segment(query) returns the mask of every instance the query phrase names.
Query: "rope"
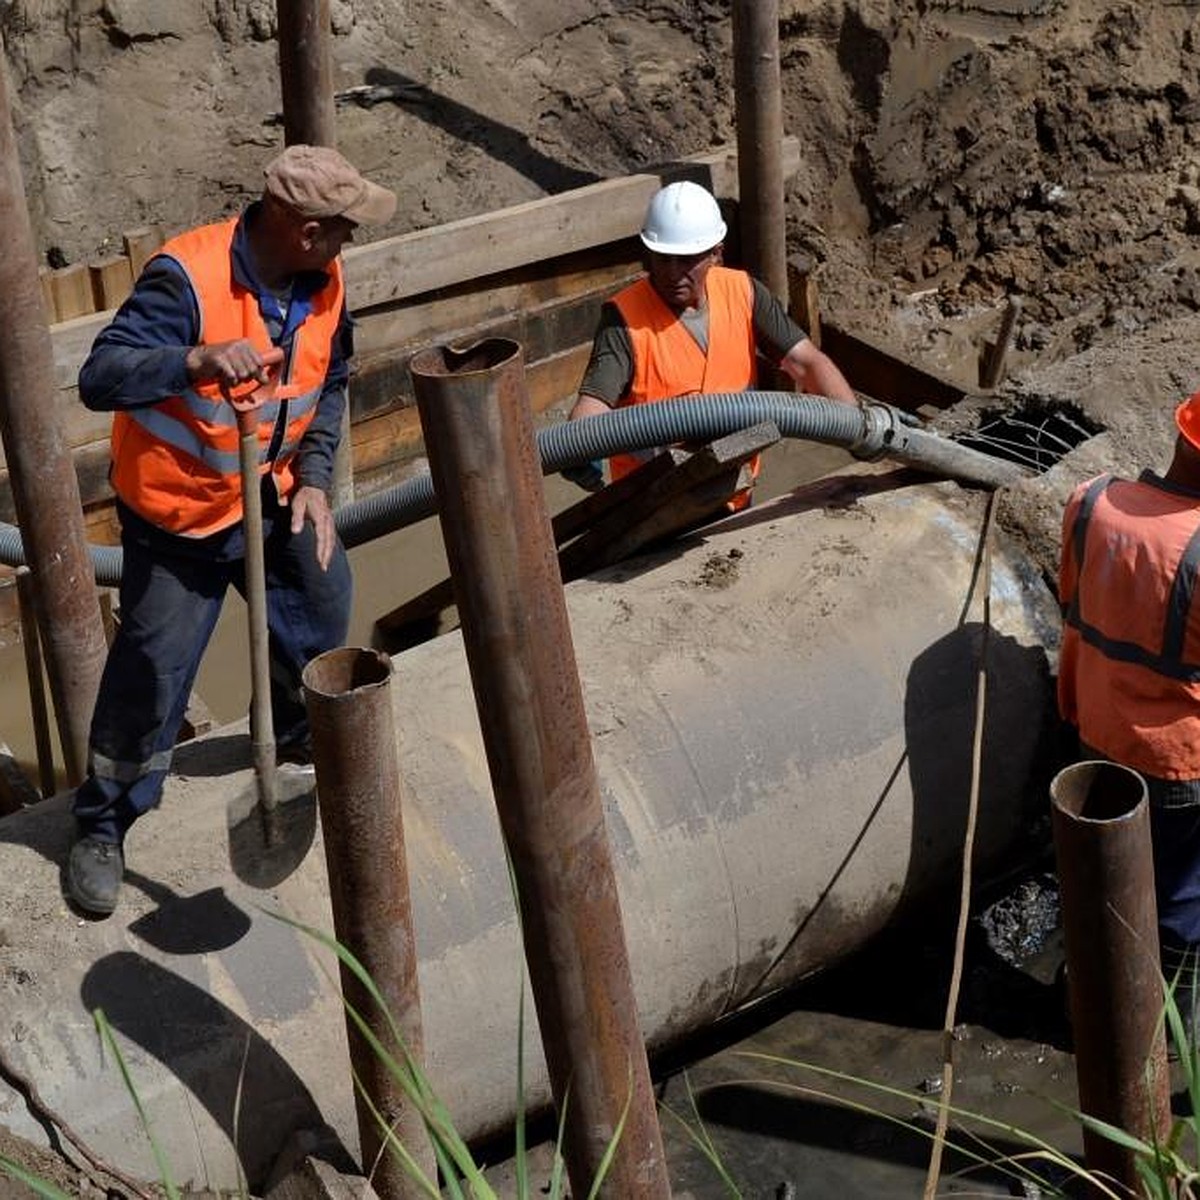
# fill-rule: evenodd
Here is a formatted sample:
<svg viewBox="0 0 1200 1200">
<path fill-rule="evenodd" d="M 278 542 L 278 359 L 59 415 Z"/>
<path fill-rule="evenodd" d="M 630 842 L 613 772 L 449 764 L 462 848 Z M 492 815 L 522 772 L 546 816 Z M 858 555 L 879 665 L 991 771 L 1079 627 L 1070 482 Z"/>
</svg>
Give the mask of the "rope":
<svg viewBox="0 0 1200 1200">
<path fill-rule="evenodd" d="M 983 617 L 978 666 L 970 791 L 964 845 L 958 924 L 956 933 L 955 950 L 943 1032 L 942 1088 L 923 1200 L 932 1200 L 936 1194 L 949 1119 L 953 1082 L 954 1031 L 961 983 L 972 886 L 972 861 L 978 810 L 986 689 L 987 654 L 990 629 L 991 555 L 991 534 L 995 509 L 995 494 L 989 494 L 981 538 Z"/>
</svg>

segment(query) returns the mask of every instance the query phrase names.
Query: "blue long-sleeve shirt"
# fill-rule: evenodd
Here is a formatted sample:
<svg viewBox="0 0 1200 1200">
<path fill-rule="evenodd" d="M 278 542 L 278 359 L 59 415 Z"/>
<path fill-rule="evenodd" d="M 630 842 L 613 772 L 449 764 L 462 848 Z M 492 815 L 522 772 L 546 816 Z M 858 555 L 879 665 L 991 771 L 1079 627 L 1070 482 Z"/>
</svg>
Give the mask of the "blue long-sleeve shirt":
<svg viewBox="0 0 1200 1200">
<path fill-rule="evenodd" d="M 200 316 L 196 297 L 181 265 L 165 254 L 152 259 L 110 324 L 97 337 L 79 375 L 79 392 L 84 405 L 92 411 L 113 411 L 147 406 L 182 392 L 189 384 L 185 362 L 188 351 L 200 341 Z M 335 453 L 341 434 L 353 344 L 351 319 L 343 306 L 323 389 L 292 463 L 298 485 L 328 490 L 332 482 Z M 312 297 L 326 285 L 327 275 L 319 270 L 295 275 L 286 313 L 277 297 L 256 278 L 246 235 L 247 222 L 253 220 L 258 204 L 252 204 L 241 216 L 232 241 L 231 257 L 234 280 L 255 294 L 273 343 L 288 348 L 293 334 L 311 310 Z M 183 538 L 153 526 L 118 500 L 124 536 L 177 553 L 223 559 L 240 558 L 244 549 L 242 523 L 204 538 Z M 273 485 L 263 488 L 265 526 L 268 533 L 278 508 Z M 281 406 L 280 421 L 271 440 L 274 447 L 282 441 L 287 406 Z"/>
<path fill-rule="evenodd" d="M 189 386 L 185 363 L 186 355 L 199 342 L 200 320 L 197 299 L 181 266 L 166 254 L 152 259 L 110 324 L 97 337 L 78 377 L 82 402 L 92 411 L 113 411 L 150 405 L 182 392 Z M 332 349 L 326 380 L 313 417 L 298 448 L 292 465 L 299 485 L 330 489 L 335 454 L 341 432 L 349 371 L 348 360 L 353 351 L 352 324 L 344 306 Z M 304 272 L 294 277 L 290 301 L 285 314 L 275 296 L 256 279 L 246 237 L 246 222 L 253 219 L 256 205 L 251 205 L 240 219 L 232 243 L 232 267 L 235 281 L 255 294 L 274 344 L 288 348 L 293 334 L 311 310 L 312 296 L 325 286 L 328 277 L 321 271 Z"/>
</svg>

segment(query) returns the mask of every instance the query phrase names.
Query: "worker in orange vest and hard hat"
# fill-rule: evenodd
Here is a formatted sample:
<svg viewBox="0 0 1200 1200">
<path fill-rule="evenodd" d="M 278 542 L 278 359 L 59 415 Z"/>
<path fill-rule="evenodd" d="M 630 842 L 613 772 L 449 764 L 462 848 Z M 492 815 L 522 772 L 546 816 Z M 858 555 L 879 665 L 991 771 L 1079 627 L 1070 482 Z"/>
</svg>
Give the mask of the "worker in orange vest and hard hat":
<svg viewBox="0 0 1200 1200">
<path fill-rule="evenodd" d="M 742 391 L 756 386 L 758 355 L 782 369 L 803 391 L 852 405 L 857 403 L 853 390 L 831 359 L 814 345 L 765 286 L 745 272 L 722 266 L 723 245 L 727 227 L 715 198 L 699 184 L 684 180 L 664 186 L 651 200 L 639 235 L 646 252 L 647 276 L 622 290 L 605 305 L 571 420 L 596 415 L 615 408 L 691 395 Z M 564 476 L 591 491 L 604 485 L 599 462 L 563 470 Z M 609 458 L 611 480 L 627 474 L 658 451 L 646 450 Z"/>
<path fill-rule="evenodd" d="M 1148 785 L 1159 927 L 1164 971 L 1169 980 L 1177 980 L 1181 1012 L 1194 1021 L 1196 953 L 1200 945 L 1200 597 L 1196 588 L 1200 557 L 1200 396 L 1198 392 L 1176 409 L 1178 433 L 1172 462 L 1163 477 L 1147 470 L 1135 481 L 1103 476 L 1080 485 L 1069 500 L 1064 516 L 1060 584 L 1064 623 L 1058 690 L 1060 713 L 1077 730 L 1084 755 L 1117 762 L 1141 773 Z"/>
</svg>

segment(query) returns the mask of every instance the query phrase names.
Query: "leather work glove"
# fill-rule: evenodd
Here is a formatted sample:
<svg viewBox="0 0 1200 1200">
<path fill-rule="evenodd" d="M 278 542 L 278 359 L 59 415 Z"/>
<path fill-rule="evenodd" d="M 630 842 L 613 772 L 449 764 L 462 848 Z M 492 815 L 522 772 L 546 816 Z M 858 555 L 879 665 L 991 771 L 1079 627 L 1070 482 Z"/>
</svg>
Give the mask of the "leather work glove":
<svg viewBox="0 0 1200 1200">
<path fill-rule="evenodd" d="M 595 492 L 601 490 L 604 486 L 602 463 L 598 460 L 592 460 L 585 463 L 567 467 L 560 472 L 563 478 L 589 492 Z"/>
</svg>

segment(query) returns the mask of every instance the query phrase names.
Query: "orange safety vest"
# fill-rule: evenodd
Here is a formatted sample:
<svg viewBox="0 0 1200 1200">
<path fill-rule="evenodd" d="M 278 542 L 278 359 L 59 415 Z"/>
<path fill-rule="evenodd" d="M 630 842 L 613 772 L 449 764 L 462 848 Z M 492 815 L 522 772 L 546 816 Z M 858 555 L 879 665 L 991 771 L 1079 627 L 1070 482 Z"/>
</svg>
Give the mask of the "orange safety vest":
<svg viewBox="0 0 1200 1200">
<path fill-rule="evenodd" d="M 1177 489 L 1151 475 L 1136 482 L 1103 476 L 1075 489 L 1064 514 L 1060 593 L 1065 619 L 1058 686 L 1060 712 L 1078 729 L 1081 740 L 1114 761 L 1162 780 L 1200 779 L 1200 604 L 1192 603 L 1200 561 L 1200 497 Z"/>
<path fill-rule="evenodd" d="M 234 525 L 243 518 L 236 413 L 215 382 L 207 380 L 147 407 L 120 411 L 113 416 L 111 484 L 122 501 L 150 523 L 177 535 L 202 537 Z M 312 310 L 296 331 L 276 390 L 257 411 L 261 474 L 271 473 L 280 498 L 287 498 L 295 482 L 290 463 L 315 412 L 324 384 L 343 305 L 344 287 L 339 260 L 328 266 L 328 283 L 312 297 Z M 231 269 L 231 250 L 237 219 L 192 230 L 166 243 L 159 252 L 173 258 L 185 271 L 197 300 L 202 345 L 247 338 L 263 351 L 272 345 L 255 293 L 237 284 Z M 274 462 L 265 457 L 281 406 L 287 404 L 286 431 Z"/>
<path fill-rule="evenodd" d="M 753 285 L 745 272 L 713 265 L 705 280 L 708 313 L 708 353 L 703 351 L 675 312 L 663 301 L 647 278 L 638 281 L 617 293 L 613 300 L 624 321 L 632 346 L 633 375 L 627 394 L 617 403 L 617 408 L 697 394 L 735 392 L 754 387 L 757 381 L 756 349 L 753 327 Z M 608 461 L 613 482 L 637 468 L 647 457 L 646 451 L 639 454 L 614 454 Z M 754 478 L 759 474 L 759 455 L 750 464 Z M 750 495 L 740 492 L 737 507 L 745 507 Z"/>
</svg>

